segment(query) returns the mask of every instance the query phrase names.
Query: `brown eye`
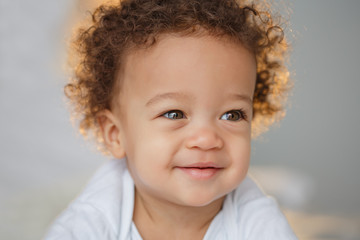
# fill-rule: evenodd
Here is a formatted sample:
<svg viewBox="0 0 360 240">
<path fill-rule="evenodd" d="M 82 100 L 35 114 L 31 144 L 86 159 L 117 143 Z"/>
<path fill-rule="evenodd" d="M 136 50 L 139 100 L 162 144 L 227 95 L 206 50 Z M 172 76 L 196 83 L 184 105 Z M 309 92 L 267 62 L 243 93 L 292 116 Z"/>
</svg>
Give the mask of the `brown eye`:
<svg viewBox="0 0 360 240">
<path fill-rule="evenodd" d="M 184 113 L 182 111 L 178 110 L 174 110 L 167 112 L 163 114 L 163 116 L 169 119 L 175 120 L 185 118 Z"/>
<path fill-rule="evenodd" d="M 231 110 L 233 111 L 229 111 L 223 114 L 220 119 L 223 120 L 234 121 L 238 121 L 246 118 L 245 113 L 241 110 Z"/>
</svg>

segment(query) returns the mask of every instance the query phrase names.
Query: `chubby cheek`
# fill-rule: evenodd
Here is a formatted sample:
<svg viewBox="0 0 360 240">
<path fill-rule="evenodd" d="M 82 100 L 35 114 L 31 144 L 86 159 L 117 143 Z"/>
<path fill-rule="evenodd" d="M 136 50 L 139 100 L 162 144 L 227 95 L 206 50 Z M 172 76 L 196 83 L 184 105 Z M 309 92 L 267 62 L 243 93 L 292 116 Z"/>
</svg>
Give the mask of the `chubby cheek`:
<svg viewBox="0 0 360 240">
<path fill-rule="evenodd" d="M 249 167 L 251 150 L 251 144 L 250 137 L 246 135 L 242 137 L 237 139 L 237 141 L 233 141 L 231 144 L 231 150 L 229 150 L 230 155 L 231 159 L 231 164 L 228 170 L 229 170 L 228 174 L 233 184 L 236 186 L 241 183 L 241 182 L 245 177 L 247 173 Z"/>
<path fill-rule="evenodd" d="M 133 147 L 132 154 L 128 156 L 128 160 L 132 166 L 134 175 L 137 175 L 138 179 L 144 184 L 158 182 L 167 177 L 166 174 L 170 174 L 168 170 L 171 166 L 172 161 L 174 153 L 176 149 L 176 139 L 169 140 L 166 135 L 160 134 L 160 132 L 155 129 L 150 128 L 142 129 L 138 128 L 136 136 L 137 136 L 131 144 Z"/>
</svg>

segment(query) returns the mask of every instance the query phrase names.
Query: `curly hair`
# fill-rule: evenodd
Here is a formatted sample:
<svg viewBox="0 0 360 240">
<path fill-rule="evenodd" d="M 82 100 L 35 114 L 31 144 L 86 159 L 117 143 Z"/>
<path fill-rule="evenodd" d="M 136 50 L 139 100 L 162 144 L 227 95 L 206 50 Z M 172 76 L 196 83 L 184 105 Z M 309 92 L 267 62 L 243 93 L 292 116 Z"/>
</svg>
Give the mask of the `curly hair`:
<svg viewBox="0 0 360 240">
<path fill-rule="evenodd" d="M 270 125 L 284 116 L 284 105 L 286 101 L 289 84 L 289 74 L 284 62 L 288 47 L 280 24 L 275 24 L 269 10 L 263 11 L 259 4 L 247 4 L 241 0 L 124 0 L 114 4 L 107 4 L 99 6 L 93 13 L 90 24 L 78 29 L 71 49 L 77 60 L 73 77 L 65 87 L 65 93 L 73 107 L 73 115 L 80 120 L 79 130 L 85 137 L 91 132 L 101 144 L 102 138 L 97 121 L 97 114 L 104 109 L 111 109 L 115 88 L 117 71 L 123 64 L 124 55 L 133 49 L 148 48 L 155 45 L 161 35 L 169 33 L 178 33 L 184 35 L 196 35 L 202 28 L 209 36 L 220 37 L 227 37 L 239 42 L 256 57 L 257 73 L 253 104 L 253 126 L 257 127 L 253 135 L 257 135 L 267 130 Z"/>
</svg>

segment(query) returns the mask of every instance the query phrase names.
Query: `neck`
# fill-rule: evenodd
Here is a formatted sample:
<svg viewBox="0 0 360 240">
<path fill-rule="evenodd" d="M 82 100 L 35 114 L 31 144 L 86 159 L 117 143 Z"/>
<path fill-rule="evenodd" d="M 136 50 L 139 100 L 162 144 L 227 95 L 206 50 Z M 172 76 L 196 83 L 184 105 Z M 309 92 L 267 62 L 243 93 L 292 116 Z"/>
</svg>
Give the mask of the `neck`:
<svg viewBox="0 0 360 240">
<path fill-rule="evenodd" d="M 205 206 L 198 207 L 184 206 L 148 197 L 146 194 L 142 194 L 135 190 L 135 202 L 133 220 L 138 230 L 144 239 L 202 239 L 204 236 L 212 220 L 221 209 L 225 197 L 220 198 Z"/>
</svg>

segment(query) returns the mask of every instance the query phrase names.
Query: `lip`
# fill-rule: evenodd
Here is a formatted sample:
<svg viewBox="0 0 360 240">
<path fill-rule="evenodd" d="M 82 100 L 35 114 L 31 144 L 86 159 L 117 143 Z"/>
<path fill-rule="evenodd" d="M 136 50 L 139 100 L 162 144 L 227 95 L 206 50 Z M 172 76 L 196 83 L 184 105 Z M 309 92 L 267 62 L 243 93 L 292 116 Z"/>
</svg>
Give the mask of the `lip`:
<svg viewBox="0 0 360 240">
<path fill-rule="evenodd" d="M 188 168 L 221 168 L 218 165 L 212 162 L 200 162 L 191 164 L 189 164 L 181 167 Z"/>
<path fill-rule="evenodd" d="M 184 166 L 179 166 L 175 168 L 177 168 L 190 177 L 196 180 L 208 180 L 212 178 L 218 174 L 223 168 L 218 166 L 217 164 L 210 162 L 200 162 L 198 163 L 191 164 Z"/>
</svg>

